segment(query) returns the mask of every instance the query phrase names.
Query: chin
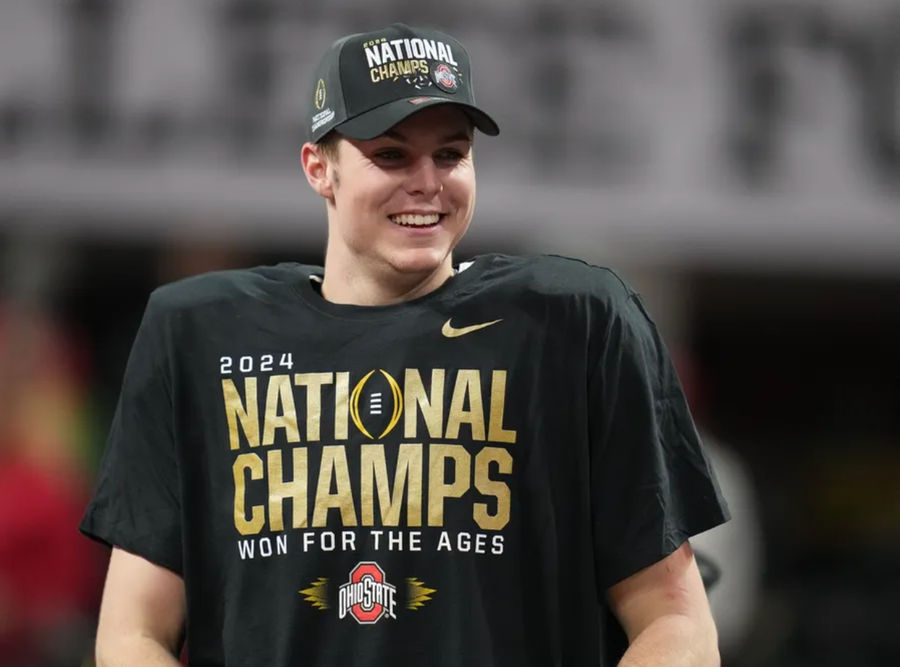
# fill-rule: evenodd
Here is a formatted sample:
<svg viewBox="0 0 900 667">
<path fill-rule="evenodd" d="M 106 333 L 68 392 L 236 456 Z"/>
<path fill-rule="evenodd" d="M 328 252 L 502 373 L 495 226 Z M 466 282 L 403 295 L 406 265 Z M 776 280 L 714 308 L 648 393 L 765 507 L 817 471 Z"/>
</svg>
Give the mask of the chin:
<svg viewBox="0 0 900 667">
<path fill-rule="evenodd" d="M 403 273 L 415 273 L 422 274 L 431 273 L 437 270 L 443 265 L 451 253 L 447 250 L 443 250 L 420 248 L 397 252 L 390 258 L 388 263 L 397 271 Z"/>
</svg>

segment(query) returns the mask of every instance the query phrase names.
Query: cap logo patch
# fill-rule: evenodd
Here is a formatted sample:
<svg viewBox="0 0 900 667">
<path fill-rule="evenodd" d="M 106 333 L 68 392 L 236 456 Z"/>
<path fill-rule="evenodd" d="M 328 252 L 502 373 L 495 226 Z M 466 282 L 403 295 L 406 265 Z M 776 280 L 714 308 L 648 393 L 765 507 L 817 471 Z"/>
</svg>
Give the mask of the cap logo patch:
<svg viewBox="0 0 900 667">
<path fill-rule="evenodd" d="M 326 98 L 326 91 L 324 79 L 320 78 L 317 83 L 314 98 L 314 105 L 317 110 L 321 110 L 324 106 Z"/>
<path fill-rule="evenodd" d="M 455 93 L 459 86 L 457 77 L 447 64 L 441 64 L 436 67 L 432 73 L 433 79 L 438 88 L 446 92 Z"/>
</svg>

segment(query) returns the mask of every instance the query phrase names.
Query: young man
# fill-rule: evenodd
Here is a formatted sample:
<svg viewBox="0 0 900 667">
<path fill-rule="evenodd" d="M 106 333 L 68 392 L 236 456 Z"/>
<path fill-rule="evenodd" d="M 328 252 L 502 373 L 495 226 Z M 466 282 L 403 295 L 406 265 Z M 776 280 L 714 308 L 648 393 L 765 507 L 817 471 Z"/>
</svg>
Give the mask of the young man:
<svg viewBox="0 0 900 667">
<path fill-rule="evenodd" d="M 454 269 L 452 251 L 470 223 L 474 208 L 473 130 L 495 136 L 498 125 L 474 103 L 468 57 L 460 43 L 445 34 L 399 25 L 337 41 L 326 54 L 315 76 L 303 166 L 309 184 L 325 201 L 329 230 L 324 269 L 293 264 L 195 277 L 154 291 L 135 342 L 94 499 L 81 528 L 113 546 L 97 639 L 99 665 L 174 664 L 186 629 L 191 665 L 598 665 L 602 655 L 601 607 L 608 602 L 631 641 L 621 665 L 716 665 L 716 632 L 687 538 L 728 518 L 671 364 L 638 296 L 611 271 L 560 257 L 481 256 Z"/>
</svg>

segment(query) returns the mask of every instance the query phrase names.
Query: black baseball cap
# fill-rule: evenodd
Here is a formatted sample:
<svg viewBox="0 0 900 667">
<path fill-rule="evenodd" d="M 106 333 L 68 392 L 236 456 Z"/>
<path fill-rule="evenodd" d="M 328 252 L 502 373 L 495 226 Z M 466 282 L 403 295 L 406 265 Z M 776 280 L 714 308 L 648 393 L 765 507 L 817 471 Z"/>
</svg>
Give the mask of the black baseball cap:
<svg viewBox="0 0 900 667">
<path fill-rule="evenodd" d="M 493 136 L 500 132 L 497 123 L 475 104 L 468 53 L 457 40 L 443 33 L 397 23 L 381 30 L 350 35 L 337 40 L 327 51 L 315 71 L 306 128 L 310 141 L 317 142 L 332 130 L 356 139 L 371 139 L 380 135 L 410 115 L 424 108 L 440 104 L 455 104 L 468 114 L 475 126 L 484 133 Z"/>
</svg>

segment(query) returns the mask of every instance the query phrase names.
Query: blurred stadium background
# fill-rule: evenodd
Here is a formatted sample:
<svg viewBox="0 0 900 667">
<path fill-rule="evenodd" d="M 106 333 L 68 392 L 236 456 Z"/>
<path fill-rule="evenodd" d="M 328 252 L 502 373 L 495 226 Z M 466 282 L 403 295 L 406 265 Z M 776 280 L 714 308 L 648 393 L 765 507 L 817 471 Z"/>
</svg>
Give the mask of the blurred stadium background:
<svg viewBox="0 0 900 667">
<path fill-rule="evenodd" d="M 0 0 L 0 665 L 90 665 L 90 644 L 106 553 L 75 533 L 112 412 L 128 350 L 149 291 L 162 282 L 206 270 L 291 260 L 320 262 L 326 234 L 322 203 L 309 191 L 298 166 L 310 68 L 336 36 L 399 21 L 442 28 L 460 38 L 473 56 L 476 93 L 503 127 L 499 139 L 478 138 L 479 201 L 476 219 L 456 257 L 489 251 L 562 253 L 615 267 L 644 294 L 677 360 L 697 417 L 712 447 L 737 519 L 695 541 L 723 571 L 711 592 L 727 664 L 748 667 L 884 667 L 900 664 L 900 119 L 900 0 L 458 0 L 454 3 L 346 0 Z"/>
</svg>

